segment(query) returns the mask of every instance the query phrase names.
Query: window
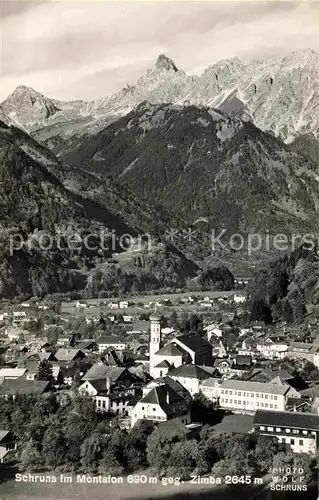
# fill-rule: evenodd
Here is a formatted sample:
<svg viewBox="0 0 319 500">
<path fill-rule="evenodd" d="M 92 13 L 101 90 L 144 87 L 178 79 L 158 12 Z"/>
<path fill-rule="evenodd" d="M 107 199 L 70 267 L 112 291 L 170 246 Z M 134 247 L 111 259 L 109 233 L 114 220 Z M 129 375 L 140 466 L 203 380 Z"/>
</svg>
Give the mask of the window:
<svg viewBox="0 0 319 500">
<path fill-rule="evenodd" d="M 262 398 L 265 396 L 262 394 L 259 396 Z"/>
<path fill-rule="evenodd" d="M 259 398 L 259 393 L 256 393 L 256 398 Z"/>
<path fill-rule="evenodd" d="M 228 399 L 226 397 L 225 402 L 228 403 Z"/>
<path fill-rule="evenodd" d="M 146 409 L 144 408 L 146 407 L 142 406 L 142 410 Z"/>
<path fill-rule="evenodd" d="M 222 388 L 221 393 L 222 394 L 224 394 L 224 390 Z"/>
<path fill-rule="evenodd" d="M 268 408 L 268 403 L 265 403 L 265 408 Z"/>
<path fill-rule="evenodd" d="M 294 429 L 292 430 L 293 434 L 299 434 L 299 430 L 298 429 Z"/>
<path fill-rule="evenodd" d="M 265 429 L 265 427 L 264 426 L 260 426 L 260 430 L 264 431 Z"/>
<path fill-rule="evenodd" d="M 238 391 L 238 393 L 236 393 L 240 396 L 241 395 L 241 391 Z"/>
<path fill-rule="evenodd" d="M 304 443 L 302 439 L 299 439 L 299 445 L 302 446 L 303 446 Z"/>
<path fill-rule="evenodd" d="M 308 433 L 308 431 L 306 430 L 304 430 L 301 432 L 305 435 L 309 434 Z"/>
<path fill-rule="evenodd" d="M 263 407 L 264 407 L 264 403 L 261 403 L 260 406 Z"/>
<path fill-rule="evenodd" d="M 278 406 L 274 404 L 274 407 L 276 410 Z"/>
<path fill-rule="evenodd" d="M 275 394 L 274 399 L 275 400 L 277 400 L 277 396 Z"/>
<path fill-rule="evenodd" d="M 276 427 L 276 432 L 281 432 L 281 428 L 280 427 Z"/>
<path fill-rule="evenodd" d="M 270 427 L 267 427 L 268 432 L 269 431 L 273 431 L 274 429 L 275 428 L 268 426 Z"/>
<path fill-rule="evenodd" d="M 153 407 L 153 411 L 156 411 L 156 408 Z"/>
<path fill-rule="evenodd" d="M 273 404 L 269 404 L 269 407 L 272 408 L 273 408 Z"/>
<path fill-rule="evenodd" d="M 268 394 L 265 394 L 265 399 L 268 399 Z"/>
<path fill-rule="evenodd" d="M 295 444 L 295 440 L 293 439 L 291 439 L 291 444 L 294 445 Z"/>
<path fill-rule="evenodd" d="M 290 433 L 292 431 L 290 429 L 286 429 L 286 433 Z"/>
<path fill-rule="evenodd" d="M 228 394 L 228 390 L 225 390 L 225 394 Z"/>
</svg>

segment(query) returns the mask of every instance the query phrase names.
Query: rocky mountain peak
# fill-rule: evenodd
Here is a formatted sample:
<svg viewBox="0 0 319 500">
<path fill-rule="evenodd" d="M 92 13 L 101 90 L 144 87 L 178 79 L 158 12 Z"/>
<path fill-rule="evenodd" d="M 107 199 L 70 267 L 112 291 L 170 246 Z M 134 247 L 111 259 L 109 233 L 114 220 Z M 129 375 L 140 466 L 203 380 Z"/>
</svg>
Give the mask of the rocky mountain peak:
<svg viewBox="0 0 319 500">
<path fill-rule="evenodd" d="M 158 69 L 177 72 L 178 70 L 177 66 L 175 64 L 172 59 L 168 58 L 165 54 L 160 54 L 157 59 L 155 66 Z"/>
</svg>

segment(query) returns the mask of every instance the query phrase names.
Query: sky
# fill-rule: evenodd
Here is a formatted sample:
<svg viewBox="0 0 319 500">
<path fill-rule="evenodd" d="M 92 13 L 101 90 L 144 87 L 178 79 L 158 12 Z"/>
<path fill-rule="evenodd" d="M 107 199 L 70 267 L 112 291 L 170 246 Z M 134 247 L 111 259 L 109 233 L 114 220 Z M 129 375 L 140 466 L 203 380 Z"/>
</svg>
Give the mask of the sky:
<svg viewBox="0 0 319 500">
<path fill-rule="evenodd" d="M 0 0 L 0 102 L 19 85 L 27 85 L 52 98 L 64 100 L 80 99 L 89 100 L 116 92 L 128 84 L 133 84 L 146 70 L 154 65 L 158 55 L 163 52 L 174 61 L 177 67 L 189 72 L 199 72 L 210 64 L 222 59 L 237 56 L 246 60 L 285 55 L 291 51 L 308 48 L 319 49 L 318 30 L 318 5 L 316 1 L 291 2 L 287 1 L 271 2 L 248 1 L 236 2 L 219 1 L 193 2 L 155 2 L 117 1 L 83 2 L 27 1 Z"/>
</svg>

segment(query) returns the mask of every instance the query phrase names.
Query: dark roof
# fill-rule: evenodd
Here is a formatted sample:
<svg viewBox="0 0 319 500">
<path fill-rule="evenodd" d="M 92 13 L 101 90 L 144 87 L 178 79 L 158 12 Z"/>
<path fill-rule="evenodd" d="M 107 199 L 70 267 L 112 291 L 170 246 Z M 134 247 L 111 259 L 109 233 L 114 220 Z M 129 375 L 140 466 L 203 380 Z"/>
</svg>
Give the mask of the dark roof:
<svg viewBox="0 0 319 500">
<path fill-rule="evenodd" d="M 22 394 L 26 395 L 35 394 L 42 394 L 49 387 L 50 383 L 46 381 L 30 380 L 19 378 L 17 379 L 5 379 L 0 386 L 0 395 L 11 395 Z"/>
<path fill-rule="evenodd" d="M 162 361 L 154 367 L 157 368 L 169 368 L 171 366 L 169 362 L 165 360 Z"/>
<path fill-rule="evenodd" d="M 147 386 L 148 387 L 154 387 L 156 386 L 165 384 L 169 386 L 183 398 L 188 400 L 188 401 L 192 400 L 189 392 L 181 383 L 176 380 L 175 380 L 169 376 L 165 376 L 154 380 L 150 382 Z"/>
<path fill-rule="evenodd" d="M 108 344 L 110 345 L 123 344 L 125 343 L 120 337 L 112 335 L 104 335 L 100 337 L 96 340 L 97 344 Z"/>
<path fill-rule="evenodd" d="M 240 365 L 249 366 L 252 364 L 252 359 L 250 355 L 237 355 L 236 358 L 236 365 Z"/>
<path fill-rule="evenodd" d="M 186 365 L 182 365 L 172 370 L 169 374 L 170 376 L 174 377 L 194 378 L 201 379 L 205 379 L 210 377 L 210 374 L 201 367 L 193 364 L 188 364 Z"/>
<path fill-rule="evenodd" d="M 160 349 L 156 353 L 156 355 L 179 356 L 181 356 L 183 353 L 181 348 L 172 343 L 169 343 Z"/>
<path fill-rule="evenodd" d="M 110 378 L 113 383 L 126 371 L 126 367 L 110 366 L 106 365 L 102 362 L 98 362 L 89 369 L 83 377 L 83 380 L 89 380 L 87 381 L 96 380 L 101 380 L 102 378 L 107 379 L 105 378 Z"/>
<path fill-rule="evenodd" d="M 4 430 L 0 429 L 0 442 L 2 443 L 7 442 L 13 439 L 13 437 L 10 431 L 6 430 Z"/>
<path fill-rule="evenodd" d="M 194 352 L 210 351 L 211 352 L 212 351 L 212 347 L 209 342 L 204 339 L 198 335 L 196 334 L 187 334 L 176 337 L 176 339 Z"/>
<path fill-rule="evenodd" d="M 319 427 L 319 415 L 314 413 L 289 412 L 285 411 L 275 411 L 257 410 L 254 417 L 253 425 L 270 425 L 282 427 L 297 428 L 318 431 Z"/>
<path fill-rule="evenodd" d="M 167 437 L 173 437 L 181 433 L 185 435 L 189 434 L 191 432 L 186 426 L 179 418 L 174 418 L 172 419 L 164 422 L 160 422 L 157 427 L 158 430 Z"/>
<path fill-rule="evenodd" d="M 180 414 L 185 413 L 188 403 L 184 398 L 167 384 L 162 384 L 164 385 L 157 386 L 150 390 L 140 401 L 140 403 L 154 404 L 158 404 L 168 416 L 176 414 L 176 410 Z M 174 406 L 178 404 L 178 409 Z"/>
<path fill-rule="evenodd" d="M 55 354 L 55 358 L 59 361 L 70 361 L 80 356 L 85 358 L 85 354 L 79 349 L 78 349 L 59 348 L 56 352 Z"/>
</svg>

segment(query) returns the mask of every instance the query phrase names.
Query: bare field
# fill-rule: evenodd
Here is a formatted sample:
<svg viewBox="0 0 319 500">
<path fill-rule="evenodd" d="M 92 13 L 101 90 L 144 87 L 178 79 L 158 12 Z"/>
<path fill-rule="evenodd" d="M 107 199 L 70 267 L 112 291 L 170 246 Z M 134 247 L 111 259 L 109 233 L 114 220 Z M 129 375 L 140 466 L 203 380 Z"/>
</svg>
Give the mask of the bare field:
<svg viewBox="0 0 319 500">
<path fill-rule="evenodd" d="M 171 312 L 175 309 L 184 310 L 188 312 L 196 312 L 194 311 L 208 312 L 212 311 L 212 308 L 201 307 L 198 303 L 192 304 L 180 304 L 179 301 L 184 298 L 192 296 L 199 297 L 208 297 L 212 299 L 217 299 L 223 297 L 230 297 L 236 292 L 234 291 L 222 291 L 188 292 L 167 294 L 155 295 L 137 295 L 123 298 L 103 299 L 89 299 L 84 301 L 88 304 L 88 307 L 80 308 L 76 308 L 76 300 L 68 302 L 62 302 L 62 306 L 61 310 L 62 314 L 68 314 L 81 316 L 94 315 L 99 315 L 101 312 L 111 314 L 122 314 L 126 315 L 140 314 L 143 312 L 147 312 L 152 310 L 152 305 L 149 309 L 144 307 L 145 304 L 149 304 L 151 302 L 160 302 L 166 299 L 171 301 L 173 305 L 169 306 L 157 307 L 158 311 L 166 310 Z M 115 303 L 124 300 L 135 303 L 133 307 L 113 309 L 106 305 L 101 305 L 97 306 L 97 302 Z M 136 306 L 137 303 L 144 305 Z"/>
</svg>

